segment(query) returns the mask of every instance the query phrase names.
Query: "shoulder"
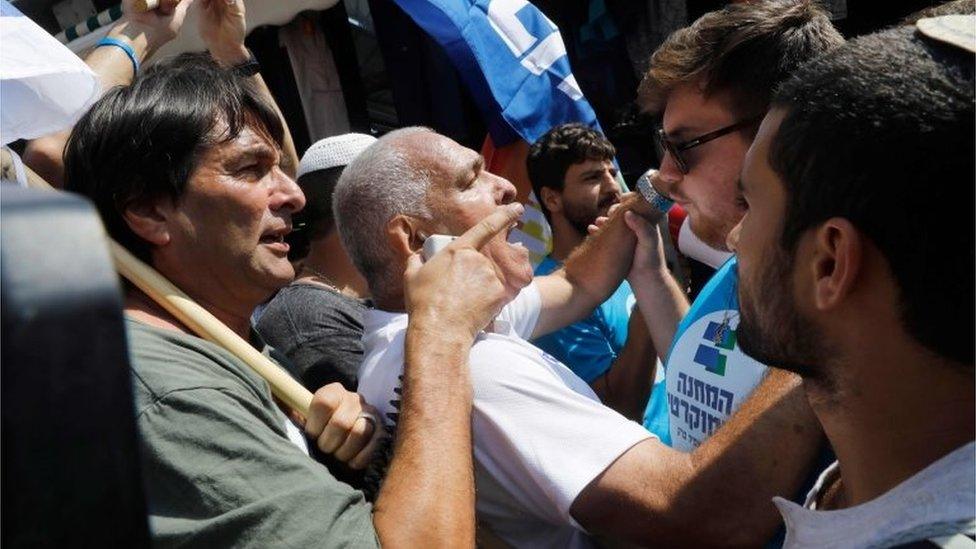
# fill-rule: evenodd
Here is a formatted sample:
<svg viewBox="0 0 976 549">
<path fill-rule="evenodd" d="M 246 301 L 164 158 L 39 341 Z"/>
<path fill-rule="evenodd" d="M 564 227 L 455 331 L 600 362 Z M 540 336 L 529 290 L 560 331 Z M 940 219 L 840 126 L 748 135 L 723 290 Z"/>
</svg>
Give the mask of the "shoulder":
<svg viewBox="0 0 976 549">
<path fill-rule="evenodd" d="M 279 292 L 268 304 L 256 326 L 257 330 L 273 345 L 289 353 L 296 347 L 307 341 L 324 339 L 324 331 L 332 335 L 346 335 L 354 331 L 354 337 L 359 338 L 363 328 L 363 317 L 367 309 L 363 302 L 311 284 L 294 283 Z"/>
<path fill-rule="evenodd" d="M 192 389 L 208 389 L 231 392 L 270 402 L 270 394 L 265 382 L 245 364 L 225 350 L 210 342 L 182 333 L 155 328 L 133 320 L 127 320 L 126 324 L 129 341 L 130 356 L 137 413 L 166 395 Z"/>
</svg>

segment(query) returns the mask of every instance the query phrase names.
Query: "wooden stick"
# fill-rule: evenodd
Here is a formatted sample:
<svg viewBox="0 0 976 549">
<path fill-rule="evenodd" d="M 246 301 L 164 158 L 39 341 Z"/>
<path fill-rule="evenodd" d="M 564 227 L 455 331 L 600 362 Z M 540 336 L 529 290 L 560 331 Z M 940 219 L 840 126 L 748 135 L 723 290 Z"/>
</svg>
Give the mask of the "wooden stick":
<svg viewBox="0 0 976 549">
<path fill-rule="evenodd" d="M 133 4 L 134 10 L 140 13 L 145 12 L 156 9 L 159 5 L 159 0 L 136 0 Z"/>
<path fill-rule="evenodd" d="M 288 406 L 303 415 L 307 415 L 313 395 L 282 368 L 260 352 L 193 300 L 154 269 L 137 258 L 111 238 L 107 237 L 109 244 L 110 252 L 118 272 L 200 337 L 223 347 L 243 361 L 268 383 L 274 395 Z M 54 190 L 46 181 L 25 166 L 28 182 L 31 187 Z M 12 159 L 8 151 L 2 149 L 2 171 L 7 172 L 12 169 Z"/>
</svg>

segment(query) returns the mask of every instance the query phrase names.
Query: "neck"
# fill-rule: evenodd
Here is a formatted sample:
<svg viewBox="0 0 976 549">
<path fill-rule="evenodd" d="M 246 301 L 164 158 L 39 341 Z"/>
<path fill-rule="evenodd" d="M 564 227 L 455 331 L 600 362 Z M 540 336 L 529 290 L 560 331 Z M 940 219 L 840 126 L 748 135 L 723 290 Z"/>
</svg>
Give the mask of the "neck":
<svg viewBox="0 0 976 549">
<path fill-rule="evenodd" d="M 406 312 L 404 297 L 402 292 L 398 292 L 393 294 L 380 296 L 381 295 L 374 295 L 373 297 L 375 309 L 390 312 Z"/>
<path fill-rule="evenodd" d="M 367 284 L 349 258 L 342 245 L 336 232 L 332 231 L 328 236 L 316 240 L 311 243 L 309 254 L 306 258 L 304 263 L 311 271 L 325 277 L 331 285 L 343 293 L 352 297 L 361 298 L 368 296 Z"/>
<path fill-rule="evenodd" d="M 133 289 L 127 293 L 124 302 L 125 313 L 131 317 L 146 324 L 159 328 L 183 332 L 192 335 L 197 335 L 185 325 L 153 300 L 137 289 Z M 208 311 L 243 339 L 248 340 L 250 336 L 250 315 L 234 314 L 212 306 L 203 300 L 193 299 L 196 303 Z"/>
<path fill-rule="evenodd" d="M 586 235 L 582 235 L 564 219 L 560 217 L 553 216 L 553 223 L 551 224 L 553 236 L 553 247 L 550 256 L 554 259 L 561 262 L 565 261 L 576 247 L 580 246 Z"/>
<path fill-rule="evenodd" d="M 876 345 L 860 345 L 855 356 L 829 363 L 829 372 L 843 372 L 828 385 L 809 378 L 804 381 L 808 397 L 836 453 L 840 466 L 845 506 L 855 506 L 874 499 L 887 492 L 948 453 L 972 440 L 976 426 L 972 412 L 974 407 L 974 379 L 972 367 L 950 364 L 911 342 L 901 345 L 893 344 L 890 336 Z"/>
</svg>

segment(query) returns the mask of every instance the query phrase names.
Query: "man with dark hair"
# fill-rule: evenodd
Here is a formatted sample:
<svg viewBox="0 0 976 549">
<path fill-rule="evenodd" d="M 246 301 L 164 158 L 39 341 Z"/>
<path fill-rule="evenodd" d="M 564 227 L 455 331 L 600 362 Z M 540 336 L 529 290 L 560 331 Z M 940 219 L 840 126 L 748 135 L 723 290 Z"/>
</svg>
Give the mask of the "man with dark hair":
<svg viewBox="0 0 976 549">
<path fill-rule="evenodd" d="M 832 27 L 826 12 L 810 0 L 766 0 L 757 2 L 735 3 L 701 17 L 694 24 L 671 35 L 652 57 L 650 68 L 641 85 L 640 97 L 648 111 L 662 116 L 662 126 L 656 138 L 662 153 L 661 169 L 652 184 L 687 210 L 692 231 L 711 247 L 726 250 L 726 236 L 744 212 L 737 200 L 735 183 L 746 151 L 765 112 L 775 87 L 801 64 L 842 43 L 841 35 Z M 774 379 L 765 380 L 767 367 L 741 352 L 736 340 L 738 317 L 734 257 L 721 267 L 701 291 L 691 309 L 667 271 L 649 270 L 660 275 L 630 280 L 655 341 L 666 340 L 671 345 L 659 347 L 664 365 L 672 446 L 687 452 L 702 444 L 764 382 L 775 394 Z M 659 246 L 657 231 L 643 231 Z M 652 417 L 650 406 L 645 421 Z"/>
<path fill-rule="evenodd" d="M 360 547 L 399 543 L 409 546 L 474 544 L 473 489 L 469 435 L 471 398 L 464 356 L 479 331 L 496 315 L 507 296 L 492 264 L 476 250 L 519 218 L 520 207 L 494 212 L 456 242 L 436 260 L 407 272 L 405 298 L 412 311 L 401 411 L 403 425 L 385 483 L 373 508 L 350 486 L 340 483 L 325 466 L 311 459 L 297 421 L 320 450 L 361 470 L 382 438 L 375 410 L 336 383 L 322 388 L 312 397 L 307 417 L 286 416 L 274 400 L 267 384 L 229 351 L 196 336 L 168 312 L 135 288 L 126 288 L 125 303 L 142 463 L 151 531 L 156 544 L 206 547 L 346 545 Z M 249 326 L 253 308 L 295 277 L 284 238 L 290 232 L 293 214 L 305 205 L 304 195 L 281 168 L 283 129 L 275 112 L 248 77 L 205 55 L 184 55 L 150 68 L 128 87 L 111 89 L 78 123 L 70 137 L 66 155 L 67 186 L 92 198 L 111 235 L 152 266 L 241 337 L 284 364 L 287 360 L 265 346 Z M 459 280 L 475 282 L 474 288 L 463 288 Z"/>
<path fill-rule="evenodd" d="M 335 185 L 345 166 L 376 139 L 369 135 L 351 133 L 322 139 L 314 144 L 305 152 L 299 165 L 297 182 L 306 197 L 306 207 L 294 217 L 298 229 L 285 239 L 290 245 L 289 258 L 297 265 L 295 281 L 279 291 L 261 312 L 256 324 L 257 330 L 268 343 L 287 355 L 295 368 L 293 372 L 311 392 L 332 382 L 340 382 L 348 390 L 355 391 L 362 357 L 363 318 L 367 309 L 365 281 L 352 264 L 342 245 L 335 227 L 332 209 L 332 197 Z"/>
<path fill-rule="evenodd" d="M 535 276 L 547 275 L 559 268 L 572 251 L 578 247 L 586 236 L 588 226 L 620 200 L 621 190 L 616 178 L 617 170 L 613 163 L 614 147 L 601 133 L 583 124 L 572 123 L 553 127 L 530 147 L 527 160 L 527 172 L 541 209 L 552 229 L 553 249 L 536 268 Z M 657 356 L 641 315 L 630 316 L 635 303 L 629 284 L 625 281 L 585 319 L 537 339 L 533 343 L 559 360 L 590 385 L 603 403 L 629 418 L 639 420 L 650 395 Z M 653 431 L 660 437 L 668 437 L 667 429 Z M 662 399 L 660 409 L 666 414 Z"/>
<path fill-rule="evenodd" d="M 740 187 L 748 211 L 729 239 L 739 258 L 741 315 L 739 342 L 752 356 L 802 375 L 807 396 L 837 454 L 838 462 L 826 469 L 803 507 L 781 499 L 776 502 L 788 524 L 788 547 L 971 546 L 976 530 L 974 460 L 974 288 L 976 284 L 974 222 L 976 164 L 974 64 L 976 16 L 953 15 L 862 37 L 803 67 L 780 88 L 744 162 Z M 943 540 L 913 544 L 930 537 Z"/>
</svg>

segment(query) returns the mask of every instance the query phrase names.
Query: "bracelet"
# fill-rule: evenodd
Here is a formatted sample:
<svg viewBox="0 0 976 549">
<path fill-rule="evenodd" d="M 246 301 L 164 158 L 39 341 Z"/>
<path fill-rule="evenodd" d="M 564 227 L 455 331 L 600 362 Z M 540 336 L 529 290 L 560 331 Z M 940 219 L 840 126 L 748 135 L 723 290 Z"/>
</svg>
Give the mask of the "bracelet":
<svg viewBox="0 0 976 549">
<path fill-rule="evenodd" d="M 245 61 L 233 66 L 230 70 L 243 77 L 250 77 L 256 74 L 260 71 L 260 65 L 253 53 L 250 49 L 246 49 L 250 57 Z"/>
<path fill-rule="evenodd" d="M 104 37 L 96 43 L 95 48 L 103 46 L 115 46 L 123 50 L 129 58 L 133 66 L 133 78 L 139 73 L 140 64 L 132 46 L 124 41 L 110 37 Z"/>
</svg>

